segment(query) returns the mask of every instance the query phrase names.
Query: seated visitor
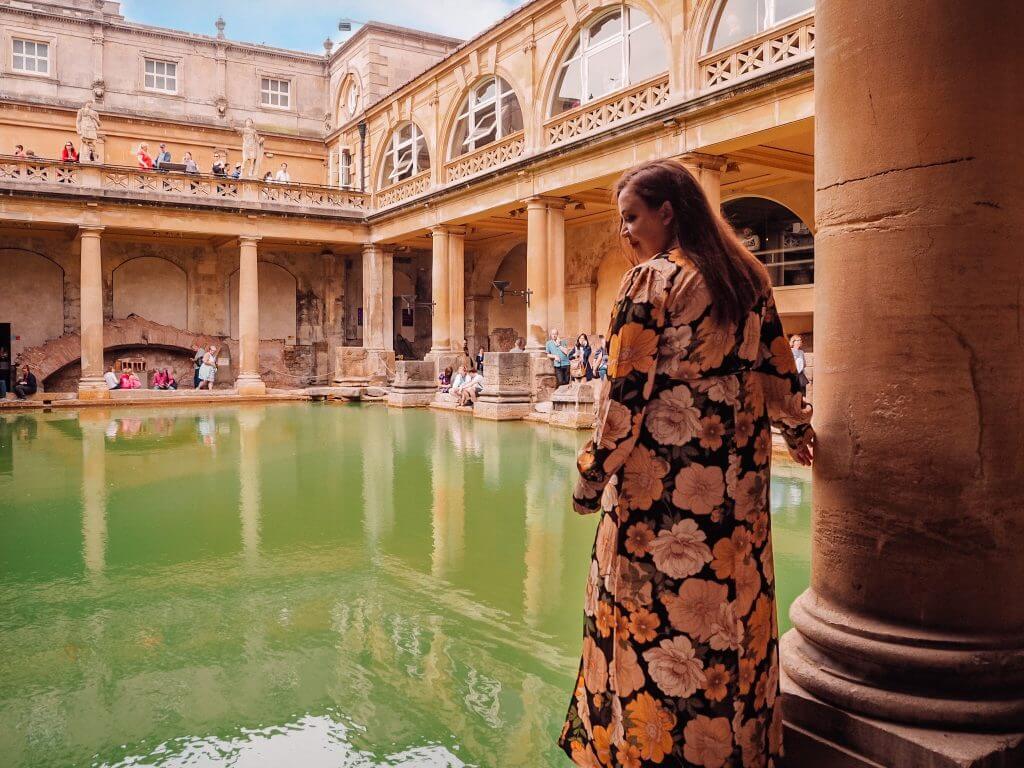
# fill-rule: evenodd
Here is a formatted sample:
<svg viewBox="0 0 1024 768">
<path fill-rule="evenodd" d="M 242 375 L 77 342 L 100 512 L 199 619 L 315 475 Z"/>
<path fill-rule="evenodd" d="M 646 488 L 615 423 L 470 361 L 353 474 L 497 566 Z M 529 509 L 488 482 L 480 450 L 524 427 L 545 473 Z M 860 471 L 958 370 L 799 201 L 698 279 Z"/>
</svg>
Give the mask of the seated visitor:
<svg viewBox="0 0 1024 768">
<path fill-rule="evenodd" d="M 467 383 L 468 379 L 467 370 L 465 365 L 460 365 L 457 372 L 451 382 L 451 385 L 449 389 L 449 394 L 457 395 L 463 386 Z"/>
<path fill-rule="evenodd" d="M 129 371 L 130 389 L 138 389 L 142 387 L 141 381 L 135 371 Z"/>
<path fill-rule="evenodd" d="M 165 389 L 172 390 L 177 390 L 177 383 L 172 371 L 166 367 L 163 372 L 165 383 Z"/>
<path fill-rule="evenodd" d="M 79 162 L 79 153 L 76 149 L 71 141 L 68 141 L 63 147 L 61 159 L 64 162 Z"/>
<path fill-rule="evenodd" d="M 451 366 L 447 367 L 439 374 L 438 379 L 439 383 L 438 388 L 440 392 L 444 393 L 448 392 L 452 384 L 453 370 Z"/>
<path fill-rule="evenodd" d="M 154 374 L 152 381 L 152 388 L 160 390 L 166 389 L 166 383 L 163 371 L 158 369 Z"/>
<path fill-rule="evenodd" d="M 111 390 L 120 389 L 120 382 L 115 370 L 115 366 L 110 365 L 104 375 L 104 380 L 108 389 Z"/>
<path fill-rule="evenodd" d="M 469 376 L 466 382 L 459 391 L 459 406 L 473 405 L 484 386 L 484 380 L 482 374 L 476 372 Z"/>
<path fill-rule="evenodd" d="M 29 396 L 34 395 L 38 389 L 38 384 L 36 378 L 27 365 L 22 369 L 22 373 L 18 380 L 14 388 L 14 393 L 19 400 L 24 400 Z"/>
<path fill-rule="evenodd" d="M 139 168 L 148 170 L 153 168 L 153 160 L 148 151 L 148 143 L 141 143 L 136 153 L 136 156 Z"/>
</svg>

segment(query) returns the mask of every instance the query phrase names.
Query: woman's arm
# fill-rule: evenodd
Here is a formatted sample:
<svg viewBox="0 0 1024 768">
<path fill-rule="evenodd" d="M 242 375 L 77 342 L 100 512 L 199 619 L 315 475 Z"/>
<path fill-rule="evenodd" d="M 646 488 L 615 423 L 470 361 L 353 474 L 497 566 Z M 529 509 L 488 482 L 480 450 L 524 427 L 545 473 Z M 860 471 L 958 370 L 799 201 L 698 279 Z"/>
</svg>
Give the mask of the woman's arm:
<svg viewBox="0 0 1024 768">
<path fill-rule="evenodd" d="M 608 369 L 609 379 L 608 392 L 602 403 L 594 438 L 585 445 L 577 457 L 578 478 L 573 495 L 574 509 L 581 514 L 596 512 L 600 507 L 600 497 L 609 479 L 620 469 L 635 446 L 643 421 L 644 411 L 652 393 L 657 365 L 659 339 L 664 326 L 664 308 L 652 302 L 664 302 L 664 283 L 660 281 L 661 291 L 651 291 L 651 282 L 664 280 L 664 275 L 658 273 L 666 268 L 667 262 L 655 263 L 651 260 L 633 268 L 625 277 L 625 287 L 613 310 L 609 339 Z"/>
</svg>

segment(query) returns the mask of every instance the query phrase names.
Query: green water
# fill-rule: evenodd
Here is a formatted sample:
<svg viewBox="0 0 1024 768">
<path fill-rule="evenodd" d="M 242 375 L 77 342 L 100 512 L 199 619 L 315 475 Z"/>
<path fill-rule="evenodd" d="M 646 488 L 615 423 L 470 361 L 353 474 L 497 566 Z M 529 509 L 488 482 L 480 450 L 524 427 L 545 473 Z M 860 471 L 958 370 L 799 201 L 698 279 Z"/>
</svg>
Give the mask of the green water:
<svg viewBox="0 0 1024 768">
<path fill-rule="evenodd" d="M 305 403 L 168 410 L 94 410 L 0 417 L 0 766 L 206 766 L 567 766 L 554 744 L 574 681 L 580 647 L 584 585 L 596 517 L 577 517 L 568 506 L 576 449 L 584 435 L 530 425 L 475 422 L 464 415 Z M 803 469 L 778 465 L 772 493 L 780 615 L 808 581 L 810 485 Z"/>
</svg>

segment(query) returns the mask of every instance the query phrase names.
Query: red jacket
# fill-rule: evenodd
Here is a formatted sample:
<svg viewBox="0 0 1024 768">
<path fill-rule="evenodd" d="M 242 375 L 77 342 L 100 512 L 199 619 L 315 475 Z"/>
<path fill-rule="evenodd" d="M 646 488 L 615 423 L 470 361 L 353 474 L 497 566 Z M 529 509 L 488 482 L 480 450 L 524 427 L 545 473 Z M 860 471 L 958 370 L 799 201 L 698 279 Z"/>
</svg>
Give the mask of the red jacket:
<svg viewBox="0 0 1024 768">
<path fill-rule="evenodd" d="M 79 162 L 79 152 L 72 147 L 70 150 L 66 145 L 63 149 L 61 159 L 65 162 Z"/>
</svg>

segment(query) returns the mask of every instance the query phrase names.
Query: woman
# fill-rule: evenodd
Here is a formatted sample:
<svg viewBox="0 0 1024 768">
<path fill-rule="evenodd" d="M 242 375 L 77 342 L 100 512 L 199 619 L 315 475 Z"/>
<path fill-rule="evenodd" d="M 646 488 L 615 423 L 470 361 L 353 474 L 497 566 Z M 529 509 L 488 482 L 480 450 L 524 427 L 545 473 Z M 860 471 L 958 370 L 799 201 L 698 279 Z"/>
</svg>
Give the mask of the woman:
<svg viewBox="0 0 1024 768">
<path fill-rule="evenodd" d="M 484 359 L 485 351 L 484 347 L 480 347 L 475 357 L 476 372 L 482 375 L 484 371 Z"/>
<path fill-rule="evenodd" d="M 119 386 L 118 388 L 123 390 L 132 389 L 130 372 L 127 368 L 123 368 L 119 380 Z"/>
<path fill-rule="evenodd" d="M 218 350 L 215 346 L 211 346 L 204 355 L 202 364 L 199 370 L 199 377 L 200 381 L 198 389 L 203 389 L 212 390 L 217 369 L 217 354 Z"/>
<path fill-rule="evenodd" d="M 61 158 L 63 162 L 79 162 L 79 153 L 76 149 L 71 141 L 68 141 L 64 146 Z"/>
<path fill-rule="evenodd" d="M 170 369 L 166 368 L 163 371 L 165 385 L 165 389 L 170 390 L 177 390 L 177 385 L 176 380 L 173 373 Z"/>
<path fill-rule="evenodd" d="M 141 143 L 136 153 L 136 156 L 139 168 L 148 170 L 153 168 L 153 160 L 148 151 L 148 143 Z"/>
<path fill-rule="evenodd" d="M 438 379 L 439 383 L 438 388 L 439 392 L 444 393 L 448 392 L 452 384 L 453 370 L 451 366 L 448 366 L 439 374 Z"/>
<path fill-rule="evenodd" d="M 153 378 L 152 385 L 153 389 L 160 390 L 166 389 L 166 378 L 164 372 L 158 369 L 155 373 Z"/>
<path fill-rule="evenodd" d="M 183 161 L 185 168 L 185 173 L 195 174 L 199 173 L 198 166 L 191 153 L 192 152 L 184 152 Z"/>
<path fill-rule="evenodd" d="M 593 370 L 591 366 L 591 348 L 587 334 L 581 333 L 578 337 L 574 348 L 571 354 L 570 374 L 574 381 L 581 381 L 585 378 L 588 381 L 593 378 Z"/>
<path fill-rule="evenodd" d="M 779 766 L 782 733 L 773 564 L 768 501 L 772 423 L 781 428 L 794 460 L 810 465 L 814 439 L 809 410 L 800 395 L 793 358 L 781 328 L 767 274 L 709 203 L 694 176 L 673 161 L 655 161 L 628 171 L 616 185 L 622 237 L 636 256 L 620 287 L 609 333 L 609 392 L 602 400 L 595 437 L 580 451 L 573 503 L 579 513 L 601 512 L 586 591 L 584 644 L 579 676 L 559 744 L 579 766 Z"/>
<path fill-rule="evenodd" d="M 607 353 L 604 336 L 599 334 L 599 340 L 598 345 L 591 358 L 591 367 L 595 377 L 599 378 L 603 383 L 607 377 Z"/>
</svg>

